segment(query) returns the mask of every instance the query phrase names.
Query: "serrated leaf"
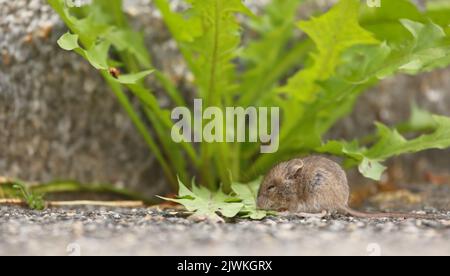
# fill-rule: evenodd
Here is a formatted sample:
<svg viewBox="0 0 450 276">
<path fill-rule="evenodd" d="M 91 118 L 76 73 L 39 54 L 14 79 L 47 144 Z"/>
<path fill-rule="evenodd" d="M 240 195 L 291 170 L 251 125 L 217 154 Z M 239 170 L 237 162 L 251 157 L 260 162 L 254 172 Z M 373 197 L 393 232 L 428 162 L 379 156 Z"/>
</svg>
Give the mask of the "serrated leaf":
<svg viewBox="0 0 450 276">
<path fill-rule="evenodd" d="M 199 91 L 199 95 L 209 104 L 218 104 L 221 98 L 228 96 L 228 92 L 236 88 L 234 85 L 234 70 L 235 66 L 232 61 L 236 57 L 238 48 L 240 41 L 240 27 L 235 15 L 237 13 L 251 15 L 251 13 L 242 2 L 241 0 L 187 0 L 191 5 L 190 9 L 183 13 L 176 13 L 171 10 L 167 0 L 157 0 L 155 3 L 159 10 L 163 13 L 165 22 L 174 37 L 177 41 L 188 64 L 195 78 Z"/>
<path fill-rule="evenodd" d="M 359 18 L 360 0 L 341 0 L 332 9 L 319 17 L 299 23 L 299 27 L 306 32 L 316 46 L 316 51 L 313 52 L 310 63 L 288 80 L 287 84 L 278 89 L 280 93 L 287 94 L 288 100 L 280 104 L 286 113 L 280 135 L 280 141 L 284 141 L 280 147 L 279 152 L 285 152 L 283 156 L 276 157 L 284 159 L 291 158 L 302 152 L 306 152 L 321 145 L 321 137 L 333 124 L 339 118 L 346 114 L 356 100 L 357 90 L 351 88 L 340 90 L 346 95 L 338 95 L 336 87 L 330 86 L 331 90 L 323 90 L 322 83 L 335 78 L 338 67 L 346 65 L 341 58 L 342 54 L 356 46 L 367 45 L 379 46 L 380 42 L 376 40 L 372 34 L 361 27 L 358 22 Z M 267 170 L 270 157 L 263 156 L 255 165 L 260 169 Z M 361 87 L 366 87 L 364 82 Z"/>
<path fill-rule="evenodd" d="M 340 55 L 347 49 L 355 45 L 368 44 L 379 44 L 372 34 L 361 27 L 358 22 L 360 2 L 356 0 L 342 0 L 337 4 L 328 12 L 320 17 L 314 18 L 308 21 L 303 21 L 299 23 L 299 27 L 314 41 L 317 49 L 312 57 L 313 61 L 313 66 L 301 71 L 291 78 L 286 86 L 281 89 L 283 91 L 303 101 L 310 101 L 314 99 L 315 95 L 319 89 L 316 81 L 325 80 L 332 76 L 340 62 Z"/>
<path fill-rule="evenodd" d="M 412 34 L 415 39 L 415 46 L 412 50 L 418 50 L 432 47 L 436 45 L 436 41 L 440 42 L 440 39 L 443 39 L 446 35 L 444 31 L 440 26 L 433 23 L 421 24 L 423 23 L 413 21 L 408 19 L 399 20 L 405 28 Z"/>
<path fill-rule="evenodd" d="M 227 202 L 230 197 L 220 191 L 214 192 L 209 191 L 207 188 L 194 185 L 193 184 L 192 191 L 187 188 L 180 180 L 179 183 L 179 198 L 174 199 L 159 197 L 165 200 L 178 203 L 184 206 L 188 211 L 193 213 L 192 216 L 199 218 L 205 218 L 212 221 L 218 222 L 223 220 L 218 215 L 218 213 L 227 218 L 233 218 L 241 211 L 244 206 L 244 203 L 231 202 Z"/>
<path fill-rule="evenodd" d="M 322 136 L 339 119 L 348 114 L 353 108 L 357 98 L 363 91 L 376 84 L 378 81 L 399 72 L 415 74 L 450 65 L 450 43 L 440 27 L 430 22 L 424 23 L 402 20 L 408 27 L 403 26 L 399 20 L 398 24 L 406 31 L 401 39 L 401 44 L 397 45 L 392 42 L 384 42 L 380 45 L 358 45 L 347 50 L 342 57 L 342 64 L 338 66 L 336 74 L 327 80 L 319 83 L 324 90 L 312 105 L 304 112 L 316 114 L 316 127 Z"/>
<path fill-rule="evenodd" d="M 427 71 L 433 68 L 441 66 L 441 59 L 448 57 L 450 53 L 450 43 L 444 41 L 446 35 L 443 29 L 438 25 L 431 22 L 424 24 L 405 19 L 401 20 L 401 22 L 410 32 L 414 38 L 411 45 L 411 53 L 400 67 L 400 71 L 411 74 L 416 74 L 422 71 Z"/>
<path fill-rule="evenodd" d="M 237 197 L 241 199 L 244 206 L 241 212 L 244 213 L 244 217 L 247 217 L 254 220 L 260 220 L 267 216 L 267 212 L 263 210 L 259 210 L 256 203 L 257 201 L 257 196 L 258 192 L 262 179 L 260 178 L 248 184 L 236 183 L 232 183 L 232 190 L 236 193 Z"/>
<path fill-rule="evenodd" d="M 386 168 L 380 163 L 390 158 L 401 154 L 414 153 L 430 149 L 445 149 L 450 147 L 450 118 L 441 116 L 434 115 L 433 117 L 435 128 L 431 134 L 425 134 L 413 139 L 408 140 L 404 137 L 395 129 L 391 129 L 384 125 L 379 123 L 377 124 L 378 132 L 378 140 L 371 148 L 358 148 L 357 144 L 352 144 L 342 141 L 331 141 L 316 150 L 323 153 L 331 153 L 337 155 L 345 156 L 355 161 L 359 164 L 359 170 L 364 176 L 379 181 Z"/>
<path fill-rule="evenodd" d="M 191 191 L 182 183 L 180 179 L 178 179 L 179 188 L 178 195 L 180 197 L 191 196 L 189 197 L 195 198 L 195 196 L 193 192 Z M 192 183 L 192 186 L 195 186 L 194 180 Z"/>
<path fill-rule="evenodd" d="M 450 147 L 450 118 L 436 115 L 433 118 L 436 124 L 436 129 L 430 134 L 426 134 L 412 140 L 408 140 L 399 134 L 397 130 L 392 130 L 382 124 L 378 124 L 378 134 L 380 138 L 380 141 L 367 151 L 365 155 L 372 159 L 379 160 L 385 160 L 390 157 L 408 153 L 413 153 L 424 150 L 431 149 L 444 149 Z"/>
</svg>

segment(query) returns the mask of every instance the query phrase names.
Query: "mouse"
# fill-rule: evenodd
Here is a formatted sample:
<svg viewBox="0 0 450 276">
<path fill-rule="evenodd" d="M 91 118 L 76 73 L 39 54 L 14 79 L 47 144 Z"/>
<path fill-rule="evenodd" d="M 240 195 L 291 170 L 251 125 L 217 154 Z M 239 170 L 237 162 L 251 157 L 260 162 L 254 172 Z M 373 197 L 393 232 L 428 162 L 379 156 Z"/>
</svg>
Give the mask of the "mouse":
<svg viewBox="0 0 450 276">
<path fill-rule="evenodd" d="M 377 213 L 368 213 L 357 211 L 349 207 L 350 190 L 346 174 L 342 167 L 337 163 L 323 156 L 309 156 L 311 157 L 293 159 L 279 164 L 271 169 L 264 178 L 257 195 L 257 208 L 264 210 L 293 213 L 305 217 L 316 216 L 323 217 L 327 214 L 336 213 L 362 218 L 395 218 L 436 219 L 437 217 L 433 215 L 408 213 L 381 212 Z"/>
</svg>

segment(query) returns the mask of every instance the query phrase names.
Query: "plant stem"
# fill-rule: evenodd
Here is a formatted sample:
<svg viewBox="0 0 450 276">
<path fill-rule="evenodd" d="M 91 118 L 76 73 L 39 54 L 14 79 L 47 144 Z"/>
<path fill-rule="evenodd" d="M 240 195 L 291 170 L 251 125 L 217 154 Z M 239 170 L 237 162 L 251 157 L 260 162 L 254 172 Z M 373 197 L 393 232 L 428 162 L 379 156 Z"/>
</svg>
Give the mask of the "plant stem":
<svg viewBox="0 0 450 276">
<path fill-rule="evenodd" d="M 149 133 L 147 128 L 139 116 L 136 112 L 126 96 L 122 90 L 121 86 L 117 83 L 112 80 L 111 79 L 108 73 L 103 71 L 102 74 L 104 78 L 107 82 L 118 99 L 120 103 L 127 113 L 139 132 L 146 142 L 149 148 L 153 153 L 160 164 L 163 170 L 163 171 L 173 188 L 176 189 L 178 185 L 175 176 L 166 160 L 165 160 L 158 147 Z"/>
<path fill-rule="evenodd" d="M 157 116 L 145 105 L 144 111 L 147 117 L 152 124 L 159 139 L 160 144 L 161 144 L 170 164 L 172 164 L 179 177 L 180 177 L 183 183 L 188 183 L 189 177 L 186 168 L 186 164 L 181 151 L 176 147 L 179 146 L 170 141 L 170 139 L 166 139 L 167 134 L 163 128 L 158 122 Z"/>
</svg>

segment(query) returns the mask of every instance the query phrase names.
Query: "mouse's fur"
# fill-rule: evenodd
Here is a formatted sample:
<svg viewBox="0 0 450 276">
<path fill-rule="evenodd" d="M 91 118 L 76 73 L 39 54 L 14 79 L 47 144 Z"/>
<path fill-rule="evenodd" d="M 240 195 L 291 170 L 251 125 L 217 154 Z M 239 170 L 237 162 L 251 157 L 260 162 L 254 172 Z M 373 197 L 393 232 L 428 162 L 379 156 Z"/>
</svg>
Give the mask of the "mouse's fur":
<svg viewBox="0 0 450 276">
<path fill-rule="evenodd" d="M 257 204 L 260 209 L 280 211 L 288 211 L 294 213 L 319 213 L 325 211 L 332 213 L 339 213 L 348 214 L 356 217 L 371 218 L 383 218 L 387 217 L 400 218 L 435 218 L 434 216 L 414 214 L 398 213 L 366 213 L 355 211 L 348 206 L 348 202 L 350 193 L 347 178 L 344 170 L 336 162 L 320 156 L 312 156 L 302 159 L 294 159 L 280 164 L 274 167 L 266 176 L 263 181 L 258 194 Z"/>
</svg>

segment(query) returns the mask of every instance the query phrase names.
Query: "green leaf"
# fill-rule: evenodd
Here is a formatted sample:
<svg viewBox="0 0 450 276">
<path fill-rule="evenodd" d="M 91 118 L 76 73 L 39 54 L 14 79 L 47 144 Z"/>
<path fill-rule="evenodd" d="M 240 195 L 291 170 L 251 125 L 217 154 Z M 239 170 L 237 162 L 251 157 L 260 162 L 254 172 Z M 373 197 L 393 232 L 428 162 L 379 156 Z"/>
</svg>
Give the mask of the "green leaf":
<svg viewBox="0 0 450 276">
<path fill-rule="evenodd" d="M 371 160 L 367 158 L 363 158 L 363 159 L 358 167 L 360 173 L 366 177 L 370 179 L 376 180 L 380 180 L 383 174 L 386 169 L 386 167 L 384 166 L 379 162 L 375 160 Z"/>
<path fill-rule="evenodd" d="M 182 205 L 197 218 L 206 218 L 215 221 L 222 221 L 220 217 L 218 217 L 218 213 L 225 217 L 232 218 L 240 214 L 245 218 L 249 218 L 255 220 L 260 220 L 267 216 L 268 212 L 262 210 L 258 210 L 256 202 L 259 188 L 262 179 L 260 178 L 248 184 L 236 183 L 238 182 L 232 183 L 232 189 L 235 194 L 234 196 L 230 196 L 223 193 L 222 191 L 212 192 L 205 188 L 192 184 L 192 190 L 189 190 L 183 183 L 179 182 L 179 191 L 177 199 L 172 199 L 160 197 L 162 199 L 178 203 Z"/>
<path fill-rule="evenodd" d="M 317 125 L 321 134 L 328 130 L 336 121 L 349 113 L 353 108 L 356 99 L 363 91 L 377 83 L 378 81 L 399 72 L 415 74 L 450 65 L 450 43 L 444 40 L 444 34 L 439 26 L 429 22 L 425 24 L 406 20 L 401 21 L 409 27 L 404 27 L 399 23 L 406 32 L 401 39 L 401 44 L 384 42 L 379 46 L 366 45 L 353 47 L 346 51 L 342 57 L 342 64 L 338 66 L 336 74 L 326 81 L 320 83 L 324 91 L 308 112 L 318 112 L 314 110 L 322 110 Z"/>
<path fill-rule="evenodd" d="M 245 73 L 241 76 L 242 81 L 239 91 L 236 91 L 241 98 L 240 105 L 245 106 L 254 105 L 264 100 L 264 98 L 270 96 L 274 86 L 278 84 L 279 80 L 300 63 L 306 59 L 308 51 L 311 47 L 310 41 L 294 41 L 293 36 L 296 27 L 295 22 L 299 6 L 305 1 L 301 0 L 285 0 L 283 1 L 273 1 L 265 8 L 264 13 L 259 16 L 249 18 L 249 24 L 253 31 L 257 33 L 258 38 L 249 42 L 240 54 L 242 61 L 246 68 Z M 290 47 L 289 44 L 297 43 L 296 47 Z"/>
<path fill-rule="evenodd" d="M 172 199 L 160 197 L 165 200 L 178 203 L 184 206 L 188 211 L 193 213 L 191 217 L 198 218 L 203 218 L 217 222 L 223 221 L 223 219 L 218 216 L 218 213 L 227 218 L 234 218 L 241 211 L 244 206 L 242 203 L 230 202 L 226 202 L 231 198 L 220 191 L 212 192 L 204 187 L 199 187 L 193 184 L 192 191 L 187 188 L 180 180 L 179 182 L 179 197 L 176 199 Z"/>
<path fill-rule="evenodd" d="M 314 18 L 308 21 L 303 21 L 299 23 L 299 27 L 313 40 L 317 49 L 312 56 L 313 62 L 313 66 L 301 71 L 291 78 L 286 86 L 282 88 L 282 91 L 294 96 L 298 99 L 304 101 L 309 101 L 313 100 L 319 88 L 316 81 L 325 80 L 332 76 L 340 62 L 340 55 L 347 49 L 355 45 L 368 44 L 379 44 L 372 34 L 361 27 L 358 22 L 360 4 L 358 0 L 342 0 L 337 4 L 328 12 L 320 17 Z"/>
<path fill-rule="evenodd" d="M 93 67 L 99 70 L 108 70 L 108 53 L 111 45 L 109 42 L 105 41 L 102 42 L 93 46 L 88 50 L 82 49 L 78 43 L 79 36 L 75 34 L 66 33 L 58 40 L 58 44 L 62 49 L 70 51 L 75 51 L 85 57 Z"/>
<path fill-rule="evenodd" d="M 57 41 L 58 45 L 63 49 L 69 51 L 76 50 L 74 49 L 80 48 L 78 41 L 79 36 L 75 34 L 66 33 Z"/>
<path fill-rule="evenodd" d="M 410 121 L 391 129 L 379 124 L 377 134 L 363 138 L 364 143 L 339 141 L 322 142 L 328 130 L 340 119 L 352 112 L 359 95 L 383 79 L 399 73 L 418 74 L 450 65 L 450 20 L 448 16 L 449 5 L 430 3 L 427 11 L 420 12 L 410 0 L 384 1 L 381 8 L 374 9 L 357 0 L 341 0 L 326 13 L 298 23 L 299 30 L 295 29 L 296 11 L 301 0 L 273 0 L 265 9 L 262 16 L 252 16 L 241 0 L 187 0 L 184 10 L 171 11 L 170 0 L 154 0 L 194 78 L 193 91 L 208 106 L 280 106 L 282 115 L 279 152 L 269 155 L 260 155 L 258 144 L 200 144 L 198 148 L 186 144 L 178 145 L 165 139 L 172 125 L 169 110 L 160 107 L 155 95 L 140 80 L 152 72 L 141 70 L 153 68 L 143 37 L 144 33 L 133 31 L 122 8 L 122 1 L 98 0 L 81 9 L 68 9 L 62 0 L 47 0 L 71 30 L 57 42 L 62 48 L 75 51 L 100 70 L 150 147 L 171 183 L 176 184 L 175 175 L 179 174 L 183 181 L 190 178 L 188 170 L 192 167 L 212 189 L 222 182 L 226 190 L 231 189 L 228 171 L 242 182 L 253 179 L 279 161 L 318 151 L 328 152 L 348 158 L 345 164 L 357 166 L 364 175 L 378 180 L 384 170 L 382 163 L 391 156 L 432 148 L 446 147 L 445 133 L 440 120 L 426 112 L 414 110 Z M 193 185 L 192 195 L 186 194 L 177 199 L 189 202 L 214 198 L 214 202 L 223 204 L 240 203 L 244 205 L 242 213 L 255 218 L 260 216 L 247 193 L 240 191 L 243 198 L 208 192 Z M 161 71 L 156 71 L 155 78 L 163 87 L 177 106 L 188 106 L 174 84 Z M 107 73 L 108 67 L 122 67 L 127 74 L 114 79 Z M 141 113 L 134 110 L 130 96 L 139 99 Z M 241 40 L 242 26 L 251 28 L 245 41 Z M 226 214 L 233 214 L 233 208 L 222 211 Z M 184 156 L 189 156 L 193 161 L 190 166 Z M 109 59 L 109 53 L 113 54 L 117 61 Z M 242 20 L 243 15 L 248 15 L 250 20 Z M 126 87 L 132 94 L 125 94 Z M 287 75 L 299 69 L 293 76 Z"/>
<path fill-rule="evenodd" d="M 93 67 L 99 70 L 104 70 L 108 69 L 108 53 L 112 44 L 119 52 L 126 52 L 132 55 L 143 66 L 147 68 L 151 67 L 151 59 L 145 46 L 143 38 L 141 34 L 133 31 L 123 22 L 123 16 L 121 8 L 121 1 L 112 1 L 99 0 L 95 1 L 84 10 L 85 16 L 80 19 L 70 14 L 70 12 L 61 0 L 48 0 L 52 6 L 60 15 L 76 34 L 72 35 L 66 34 L 57 42 L 63 49 L 70 50 L 75 50 L 89 61 Z M 78 41 L 82 41 L 82 46 L 78 45 Z"/>
<path fill-rule="evenodd" d="M 406 73 L 415 74 L 442 66 L 442 62 L 441 59 L 447 58 L 450 53 L 450 43 L 445 41 L 446 35 L 444 31 L 440 26 L 433 23 L 429 23 L 423 24 L 405 19 L 400 22 L 410 31 L 414 38 L 411 45 L 411 50 L 412 52 L 408 59 L 404 61 L 404 64 L 400 66 L 400 70 Z M 444 64 L 445 66 L 449 64 Z"/>
<path fill-rule="evenodd" d="M 85 52 L 87 60 L 88 60 L 93 67 L 99 70 L 106 70 L 109 68 L 108 63 L 108 53 L 111 45 L 109 41 L 104 41 L 100 43 L 95 45 L 90 49 L 86 51 Z"/>
<path fill-rule="evenodd" d="M 258 192 L 262 180 L 261 178 L 247 184 L 237 183 L 232 183 L 232 190 L 236 193 L 237 197 L 241 199 L 244 206 L 241 212 L 244 214 L 244 217 L 249 218 L 253 220 L 261 220 L 267 216 L 267 212 L 262 210 L 257 209 L 257 203 L 256 205 Z"/>
<path fill-rule="evenodd" d="M 408 153 L 413 153 L 429 149 L 445 149 L 450 147 L 450 118 L 436 115 L 433 118 L 436 124 L 436 128 L 433 133 L 424 135 L 411 140 L 407 140 L 402 136 L 396 130 L 392 130 L 381 124 L 377 124 L 378 130 L 378 134 L 380 138 L 379 142 L 365 152 L 365 155 L 372 159 L 379 160 L 385 160 L 390 157 Z"/>
<path fill-rule="evenodd" d="M 375 35 L 378 40 L 388 42 L 394 44 L 400 44 L 404 42 L 404 37 L 409 34 L 402 25 L 399 19 L 404 19 L 406 18 L 413 21 L 421 22 L 425 20 L 424 16 L 420 13 L 415 4 L 414 4 L 409 0 L 397 0 L 393 1 L 383 1 L 381 7 L 377 8 L 372 8 L 367 5 L 362 5 L 360 16 L 360 24 L 366 29 Z"/>
<path fill-rule="evenodd" d="M 441 116 L 434 115 L 433 117 L 435 128 L 433 132 L 429 134 L 425 134 L 413 139 L 408 140 L 404 137 L 395 129 L 391 129 L 384 125 L 379 123 L 377 124 L 378 132 L 377 136 L 378 140 L 371 148 L 359 148 L 357 143 L 349 143 L 341 141 L 331 141 L 316 150 L 319 152 L 325 153 L 330 153 L 347 157 L 355 161 L 359 164 L 359 170 L 364 176 L 379 181 L 386 168 L 380 163 L 390 158 L 403 154 L 415 153 L 421 151 L 431 149 L 445 149 L 450 147 L 450 118 Z"/>
<path fill-rule="evenodd" d="M 230 91 L 236 88 L 234 85 L 234 75 L 235 67 L 232 61 L 237 55 L 237 51 L 240 41 L 240 27 L 235 15 L 237 13 L 251 15 L 251 13 L 240 0 L 188 0 L 192 7 L 182 14 L 171 11 L 167 0 L 157 0 L 155 3 L 163 15 L 165 22 L 178 44 L 195 78 L 199 91 L 199 95 L 203 97 L 207 105 L 220 104 L 221 97 L 226 97 Z"/>
<path fill-rule="evenodd" d="M 45 209 L 46 205 L 44 200 L 44 196 L 40 194 L 36 193 L 30 191 L 27 186 L 23 183 L 16 181 L 13 185 L 13 189 L 15 189 L 19 191 L 21 196 L 26 203 L 30 209 L 35 210 L 41 211 Z"/>
<path fill-rule="evenodd" d="M 133 74 L 129 74 L 121 75 L 116 79 L 119 83 L 124 84 L 134 84 L 138 82 L 140 80 L 153 73 L 155 71 L 153 70 L 147 70 L 137 73 Z"/>
<path fill-rule="evenodd" d="M 151 64 L 151 59 L 145 46 L 144 40 L 141 34 L 128 30 L 120 29 L 116 29 L 105 34 L 105 38 L 119 51 L 124 51 L 128 52 L 137 58 L 137 59 L 141 65 L 148 68 L 153 66 Z"/>
<path fill-rule="evenodd" d="M 266 170 L 280 159 L 292 158 L 301 153 L 306 153 L 321 144 L 321 135 L 331 126 L 333 121 L 346 113 L 357 96 L 352 89 L 341 90 L 349 95 L 347 99 L 342 95 L 337 94 L 337 89 L 332 88 L 331 92 L 322 88 L 321 83 L 330 80 L 336 75 L 336 71 L 339 66 L 345 65 L 340 57 L 348 50 L 355 46 L 368 45 L 381 45 L 371 33 L 362 28 L 358 23 L 360 0 L 342 0 L 326 13 L 312 20 L 299 22 L 299 26 L 310 38 L 316 46 L 311 58 L 310 64 L 290 78 L 287 84 L 277 90 L 287 95 L 287 100 L 280 103 L 285 114 L 280 136 L 280 152 L 274 157 L 262 156 L 251 169 L 257 171 Z M 334 109 L 342 109 L 337 111 Z"/>
<path fill-rule="evenodd" d="M 194 78 L 197 96 L 202 98 L 206 106 L 221 106 L 232 101 L 238 88 L 237 84 L 235 60 L 238 54 L 238 50 L 241 40 L 241 29 L 236 14 L 252 15 L 241 0 L 188 0 L 190 7 L 182 12 L 172 12 L 168 0 L 156 0 L 155 4 L 161 12 L 166 24 L 177 44 Z M 228 170 L 219 164 L 228 164 L 232 162 L 230 152 L 225 144 L 214 144 L 202 143 L 200 165 L 203 169 L 204 179 L 210 186 L 214 186 L 214 175 L 218 175 L 224 186 L 229 187 Z M 218 172 L 212 171 L 214 167 Z M 212 155 L 213 151 L 218 154 Z"/>
</svg>

